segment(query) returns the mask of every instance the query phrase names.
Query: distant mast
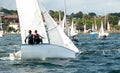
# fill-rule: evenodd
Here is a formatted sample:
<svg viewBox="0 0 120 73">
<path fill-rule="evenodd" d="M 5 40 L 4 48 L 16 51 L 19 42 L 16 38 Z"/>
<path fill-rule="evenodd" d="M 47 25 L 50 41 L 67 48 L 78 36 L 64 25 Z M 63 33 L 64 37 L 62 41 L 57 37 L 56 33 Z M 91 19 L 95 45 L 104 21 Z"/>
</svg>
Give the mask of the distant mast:
<svg viewBox="0 0 120 73">
<path fill-rule="evenodd" d="M 64 14 L 65 20 L 64 18 L 65 25 L 66 27 L 65 32 L 67 35 L 68 37 L 69 35 L 69 31 L 67 22 L 66 17 L 66 0 L 64 0 Z"/>
</svg>

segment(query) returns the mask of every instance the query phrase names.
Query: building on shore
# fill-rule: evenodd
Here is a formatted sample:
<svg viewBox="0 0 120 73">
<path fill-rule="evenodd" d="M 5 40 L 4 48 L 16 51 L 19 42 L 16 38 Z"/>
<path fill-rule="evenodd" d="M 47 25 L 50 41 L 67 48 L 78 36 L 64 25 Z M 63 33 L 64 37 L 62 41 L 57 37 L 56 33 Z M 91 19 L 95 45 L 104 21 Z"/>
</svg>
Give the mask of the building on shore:
<svg viewBox="0 0 120 73">
<path fill-rule="evenodd" d="M 11 32 L 15 32 L 19 33 L 20 31 L 19 22 L 18 17 L 19 16 L 15 14 L 13 15 L 8 15 L 3 17 L 4 21 L 7 21 L 8 23 L 8 28 L 13 29 L 13 30 L 8 31 Z"/>
<path fill-rule="evenodd" d="M 118 26 L 120 26 L 120 21 L 119 19 Z"/>
</svg>

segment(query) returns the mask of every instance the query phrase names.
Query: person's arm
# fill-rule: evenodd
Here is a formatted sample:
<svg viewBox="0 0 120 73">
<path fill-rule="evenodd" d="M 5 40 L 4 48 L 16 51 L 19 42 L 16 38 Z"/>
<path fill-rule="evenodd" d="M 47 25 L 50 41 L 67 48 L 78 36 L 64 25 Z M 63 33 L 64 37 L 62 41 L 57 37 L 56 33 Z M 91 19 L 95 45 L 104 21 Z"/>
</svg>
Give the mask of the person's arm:
<svg viewBox="0 0 120 73">
<path fill-rule="evenodd" d="M 40 36 L 38 37 L 45 38 L 43 37 L 42 36 L 38 34 Z"/>
<path fill-rule="evenodd" d="M 26 42 L 26 41 L 28 37 L 28 35 L 25 39 L 25 44 Z"/>
</svg>

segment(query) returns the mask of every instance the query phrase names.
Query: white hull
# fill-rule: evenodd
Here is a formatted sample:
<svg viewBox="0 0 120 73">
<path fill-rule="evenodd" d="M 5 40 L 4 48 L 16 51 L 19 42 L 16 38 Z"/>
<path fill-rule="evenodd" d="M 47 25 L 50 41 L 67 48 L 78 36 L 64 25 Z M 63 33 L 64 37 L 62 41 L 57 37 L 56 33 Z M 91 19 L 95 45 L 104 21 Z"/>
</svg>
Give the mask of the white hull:
<svg viewBox="0 0 120 73">
<path fill-rule="evenodd" d="M 108 37 L 109 33 L 99 33 L 99 38 L 104 38 Z"/>
<path fill-rule="evenodd" d="M 43 45 L 39 44 L 41 45 L 21 45 L 21 59 L 35 59 L 50 58 L 75 58 L 76 56 L 76 52 L 72 51 L 74 50 L 67 49 L 67 48 L 55 45 L 47 44 L 41 44 Z"/>
<path fill-rule="evenodd" d="M 96 32 L 90 32 L 90 35 L 98 35 L 98 33 Z"/>
</svg>

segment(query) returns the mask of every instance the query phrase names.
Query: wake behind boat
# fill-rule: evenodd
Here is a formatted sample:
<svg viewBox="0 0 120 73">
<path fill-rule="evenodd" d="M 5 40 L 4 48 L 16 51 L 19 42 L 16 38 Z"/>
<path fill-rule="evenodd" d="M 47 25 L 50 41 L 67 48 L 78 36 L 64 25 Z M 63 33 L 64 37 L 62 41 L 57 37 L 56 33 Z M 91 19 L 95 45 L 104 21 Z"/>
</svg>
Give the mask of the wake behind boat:
<svg viewBox="0 0 120 73">
<path fill-rule="evenodd" d="M 21 57 L 21 59 L 32 59 L 49 58 L 75 58 L 77 53 L 79 53 L 79 50 L 73 43 L 66 35 L 63 30 L 62 30 L 48 13 L 46 9 L 43 7 L 39 1 L 40 0 L 16 0 L 16 3 L 19 17 L 20 21 L 20 25 L 22 41 L 21 50 L 14 54 L 17 57 Z M 33 45 L 25 44 L 24 39 L 25 41 L 25 38 L 28 34 L 28 30 L 33 30 L 31 31 L 37 30 L 39 34 L 45 37 L 45 39 L 43 39 L 43 44 L 34 45 L 33 43 Z M 44 23 L 43 18 L 44 17 L 45 21 Z M 43 17 L 42 16 L 43 14 Z"/>
</svg>

